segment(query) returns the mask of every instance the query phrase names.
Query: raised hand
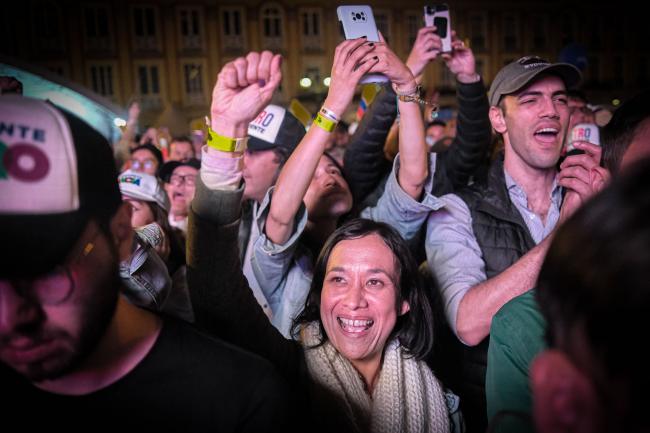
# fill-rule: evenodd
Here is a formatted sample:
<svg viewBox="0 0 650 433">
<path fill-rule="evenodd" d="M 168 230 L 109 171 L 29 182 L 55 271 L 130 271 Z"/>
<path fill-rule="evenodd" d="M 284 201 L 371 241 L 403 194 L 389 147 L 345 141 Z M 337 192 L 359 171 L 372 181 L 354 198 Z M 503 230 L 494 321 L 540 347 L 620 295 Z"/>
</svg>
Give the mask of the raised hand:
<svg viewBox="0 0 650 433">
<path fill-rule="evenodd" d="M 245 135 L 247 126 L 264 107 L 270 103 L 274 92 L 281 82 L 281 55 L 263 51 L 262 53 L 252 52 L 248 53 L 246 57 L 240 57 L 226 64 L 220 72 L 213 90 L 211 108 L 212 126 L 214 130 L 220 129 L 224 135 L 241 137 Z"/>
<path fill-rule="evenodd" d="M 380 43 L 375 43 L 376 47 L 375 54 L 378 60 L 369 71 L 373 73 L 381 73 L 387 76 L 391 81 L 395 89 L 401 92 L 406 91 L 415 90 L 417 84 L 415 80 L 414 75 L 411 71 L 402 61 L 390 48 L 386 43 L 381 33 L 379 33 Z"/>
<path fill-rule="evenodd" d="M 366 73 L 377 63 L 378 59 L 374 53 L 377 43 L 369 42 L 364 38 L 345 40 L 336 47 L 332 66 L 330 87 L 324 105 L 340 117 L 353 99 L 356 86 L 363 75 Z"/>
<path fill-rule="evenodd" d="M 460 82 L 467 83 L 476 81 L 480 78 L 476 72 L 476 64 L 474 55 L 471 49 L 465 46 L 464 42 L 457 37 L 456 32 L 452 30 L 452 53 L 443 53 L 441 57 L 443 58 L 447 66 Z"/>
<path fill-rule="evenodd" d="M 560 166 L 560 171 L 558 177 L 558 183 L 567 189 L 561 211 L 560 218 L 562 222 L 576 211 L 586 200 L 599 191 L 608 183 L 610 175 L 608 171 L 599 165 L 601 159 L 602 151 L 602 147 L 583 141 L 574 142 L 574 146 L 578 149 L 582 150 L 586 153 L 568 156 Z"/>
<path fill-rule="evenodd" d="M 415 78 L 419 80 L 427 64 L 438 56 L 442 47 L 442 43 L 440 37 L 435 33 L 436 29 L 436 26 L 427 26 L 429 27 L 424 27 L 419 30 L 414 44 L 406 62 L 406 65 L 410 70 Z"/>
</svg>

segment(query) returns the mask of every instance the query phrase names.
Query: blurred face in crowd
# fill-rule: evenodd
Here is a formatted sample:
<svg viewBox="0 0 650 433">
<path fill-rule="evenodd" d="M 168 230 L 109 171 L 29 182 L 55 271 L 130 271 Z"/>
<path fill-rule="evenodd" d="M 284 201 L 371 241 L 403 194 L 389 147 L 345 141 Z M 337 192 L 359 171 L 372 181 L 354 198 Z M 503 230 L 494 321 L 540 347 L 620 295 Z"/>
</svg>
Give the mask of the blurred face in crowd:
<svg viewBox="0 0 650 433">
<path fill-rule="evenodd" d="M 117 301 L 119 283 L 117 250 L 111 240 L 99 230 L 98 225 L 92 222 L 87 225 L 80 238 L 64 261 L 49 273 L 35 277 L 8 279 L 0 279 L 0 360 L 35 383 L 56 378 L 71 370 L 93 350 L 105 331 L 113 315 Z"/>
<path fill-rule="evenodd" d="M 498 107 L 490 107 L 490 119 L 495 130 L 503 135 L 506 152 L 506 160 L 538 170 L 545 170 L 555 167 L 561 151 L 568 124 L 569 114 L 565 85 L 559 77 L 548 75 L 538 79 L 522 90 L 514 94 L 505 96 Z"/>
<path fill-rule="evenodd" d="M 280 165 L 273 150 L 253 150 L 247 149 L 244 155 L 244 162 L 243 177 L 245 181 L 244 199 L 261 202 L 269 188 L 274 184 L 277 178 Z"/>
<path fill-rule="evenodd" d="M 152 210 L 149 204 L 145 201 L 135 199 L 123 196 L 123 200 L 129 203 L 132 211 L 131 216 L 131 226 L 135 228 L 144 226 L 151 223 L 155 221 L 155 218 Z"/>
<path fill-rule="evenodd" d="M 570 131 L 576 125 L 582 123 L 595 123 L 595 115 L 593 111 L 589 108 L 587 106 L 586 102 L 579 98 L 569 97 L 568 100 L 568 104 L 570 116 L 568 131 Z"/>
<path fill-rule="evenodd" d="M 141 172 L 155 176 L 158 169 L 158 162 L 154 154 L 150 151 L 146 149 L 139 149 L 131 154 L 130 167 L 131 169 L 137 172 Z"/>
<path fill-rule="evenodd" d="M 429 148 L 444 136 L 445 132 L 445 126 L 437 124 L 431 124 L 426 130 L 426 141 Z"/>
<path fill-rule="evenodd" d="M 396 259 L 393 253 L 378 234 L 371 234 L 357 239 L 342 240 L 334 247 L 328 261 L 321 296 L 320 314 L 324 329 L 332 345 L 357 368 L 362 371 L 361 365 L 378 367 L 380 363 L 385 344 L 395 326 L 398 315 L 406 313 L 409 307 L 407 302 L 396 308 L 399 277 L 396 270 Z"/>
<path fill-rule="evenodd" d="M 189 212 L 189 207 L 194 196 L 195 190 L 195 182 L 198 174 L 198 170 L 189 166 L 180 166 L 175 169 L 170 177 L 169 182 L 164 185 L 168 195 L 171 205 L 170 214 L 179 217 L 186 217 Z"/>
<path fill-rule="evenodd" d="M 185 141 L 173 141 L 170 145 L 170 153 L 169 160 L 172 160 L 184 162 L 194 157 L 194 151 L 192 143 Z"/>
<path fill-rule="evenodd" d="M 352 196 L 347 183 L 343 177 L 341 171 L 333 161 L 328 156 L 322 155 L 320 160 L 306 193 L 304 199 L 310 221 L 326 218 L 337 218 L 350 211 L 352 204 Z"/>
</svg>

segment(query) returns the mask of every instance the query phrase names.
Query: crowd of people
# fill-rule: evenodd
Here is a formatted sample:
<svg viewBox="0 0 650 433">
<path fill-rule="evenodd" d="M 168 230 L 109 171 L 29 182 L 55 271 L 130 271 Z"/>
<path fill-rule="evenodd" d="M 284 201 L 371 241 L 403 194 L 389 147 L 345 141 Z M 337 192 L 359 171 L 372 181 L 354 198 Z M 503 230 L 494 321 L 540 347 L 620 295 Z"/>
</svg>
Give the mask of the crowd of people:
<svg viewBox="0 0 650 433">
<path fill-rule="evenodd" d="M 452 52 L 443 52 L 435 27 L 423 27 L 406 62 L 399 58 L 385 41 L 345 40 L 334 51 L 328 95 L 307 129 L 287 108 L 271 103 L 282 78 L 280 53 L 252 52 L 224 64 L 214 84 L 205 140 L 199 147 L 191 137 L 174 137 L 161 149 L 154 129 L 137 135 L 139 107 L 133 104 L 121 142 L 110 145 L 98 132 L 63 107 L 17 94 L 0 96 L 0 226 L 9 250 L 0 267 L 0 376 L 4 424 L 29 429 L 57 426 L 70 430 L 220 431 L 465 432 L 631 432 L 648 430 L 642 411 L 648 376 L 635 343 L 643 338 L 643 321 L 650 308 L 650 224 L 645 214 L 650 205 L 650 114 L 647 90 L 624 102 L 605 126 L 596 126 L 594 112 L 579 89 L 582 73 L 574 66 L 527 55 L 502 67 L 487 92 L 471 49 L 452 31 Z M 457 115 L 453 125 L 435 118 L 436 108 L 421 87 L 423 72 L 433 61 L 441 61 L 456 79 Z M 387 79 L 351 136 L 342 121 L 365 74 L 381 74 Z M 599 132 L 600 140 L 572 133 L 577 128 Z"/>
</svg>

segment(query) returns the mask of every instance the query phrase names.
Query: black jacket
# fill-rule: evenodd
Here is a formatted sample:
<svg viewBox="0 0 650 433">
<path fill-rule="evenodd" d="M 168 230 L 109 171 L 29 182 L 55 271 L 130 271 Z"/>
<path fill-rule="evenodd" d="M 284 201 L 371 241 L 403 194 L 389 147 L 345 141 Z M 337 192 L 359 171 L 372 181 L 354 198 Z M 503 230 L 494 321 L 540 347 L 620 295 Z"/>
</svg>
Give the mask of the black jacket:
<svg viewBox="0 0 650 433">
<path fill-rule="evenodd" d="M 391 168 L 391 163 L 384 158 L 384 143 L 397 114 L 396 96 L 391 86 L 385 86 L 377 95 L 363 117 L 344 155 L 344 172 L 356 204 L 374 205 L 379 197 Z M 448 151 L 438 155 L 434 176 L 433 195 L 442 195 L 452 192 L 457 188 L 465 186 L 484 160 L 491 138 L 491 127 L 488 115 L 489 106 L 483 82 L 481 80 L 476 83 L 469 84 L 457 83 L 457 96 L 459 104 L 457 123 L 457 134 Z M 380 193 L 373 193 L 378 187 Z M 372 192 L 373 199 L 367 199 Z"/>
</svg>

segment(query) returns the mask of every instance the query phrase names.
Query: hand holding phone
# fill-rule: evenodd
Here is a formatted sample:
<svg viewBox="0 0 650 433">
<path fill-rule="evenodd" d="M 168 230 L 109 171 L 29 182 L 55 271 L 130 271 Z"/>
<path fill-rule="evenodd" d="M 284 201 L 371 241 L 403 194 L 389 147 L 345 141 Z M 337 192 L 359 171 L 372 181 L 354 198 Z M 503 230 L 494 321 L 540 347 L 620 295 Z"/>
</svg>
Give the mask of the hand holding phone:
<svg viewBox="0 0 650 433">
<path fill-rule="evenodd" d="M 425 25 L 429 27 L 434 26 L 436 27 L 436 34 L 441 38 L 442 44 L 442 52 L 447 53 L 452 51 L 452 44 L 449 8 L 447 4 L 439 4 L 437 5 L 430 5 L 424 6 L 424 17 Z"/>
<path fill-rule="evenodd" d="M 367 5 L 346 5 L 337 7 L 337 16 L 342 25 L 344 35 L 347 40 L 360 38 L 365 36 L 368 42 L 380 42 L 379 36 L 371 7 Z M 389 79 L 383 74 L 367 74 L 358 82 L 361 84 L 379 82 L 385 82 Z"/>
</svg>

